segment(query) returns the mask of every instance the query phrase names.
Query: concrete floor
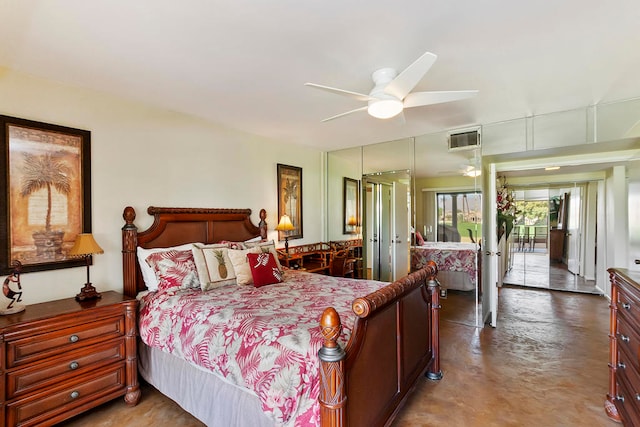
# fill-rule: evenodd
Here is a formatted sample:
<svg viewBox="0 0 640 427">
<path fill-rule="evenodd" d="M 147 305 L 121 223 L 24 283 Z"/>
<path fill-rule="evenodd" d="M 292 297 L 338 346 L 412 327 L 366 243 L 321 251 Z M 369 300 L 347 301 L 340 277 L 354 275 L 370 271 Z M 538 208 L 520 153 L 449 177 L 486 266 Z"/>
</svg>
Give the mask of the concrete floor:
<svg viewBox="0 0 640 427">
<path fill-rule="evenodd" d="M 474 427 L 508 426 L 581 427 L 620 425 L 606 418 L 603 407 L 608 382 L 608 301 L 601 296 L 534 289 L 504 287 L 500 289 L 498 327 L 478 329 L 465 323 L 474 304 L 469 304 L 469 293 L 450 291 L 447 299 L 442 301 L 441 342 L 441 362 L 444 378 L 440 381 L 421 380 L 391 427 L 439 426 Z M 116 426 L 203 426 L 199 422 L 149 386 L 144 386 L 140 405 L 129 409 L 120 398 L 63 424 L 69 426 L 111 427 Z"/>
</svg>

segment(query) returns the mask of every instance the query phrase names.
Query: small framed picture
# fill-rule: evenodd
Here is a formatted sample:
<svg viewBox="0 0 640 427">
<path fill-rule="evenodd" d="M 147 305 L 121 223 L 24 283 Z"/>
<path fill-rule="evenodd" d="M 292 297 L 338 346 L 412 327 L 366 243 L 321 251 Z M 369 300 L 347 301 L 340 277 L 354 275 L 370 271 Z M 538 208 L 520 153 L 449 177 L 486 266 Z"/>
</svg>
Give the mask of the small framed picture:
<svg viewBox="0 0 640 427">
<path fill-rule="evenodd" d="M 288 215 L 293 226 L 293 230 L 289 232 L 279 231 L 279 240 L 284 240 L 284 233 L 288 233 L 287 238 L 292 239 L 303 238 L 302 211 L 302 168 L 298 167 L 281 164 L 277 164 L 278 205 L 278 220 L 285 214 Z"/>
</svg>

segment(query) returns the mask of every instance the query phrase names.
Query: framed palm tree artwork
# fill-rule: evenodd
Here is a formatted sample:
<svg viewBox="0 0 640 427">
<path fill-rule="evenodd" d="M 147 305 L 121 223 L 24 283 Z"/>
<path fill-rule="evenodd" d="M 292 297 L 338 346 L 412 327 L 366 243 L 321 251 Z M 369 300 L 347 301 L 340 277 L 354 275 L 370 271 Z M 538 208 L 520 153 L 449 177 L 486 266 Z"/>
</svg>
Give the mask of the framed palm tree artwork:
<svg viewBox="0 0 640 427">
<path fill-rule="evenodd" d="M 68 252 L 78 234 L 91 232 L 90 131 L 83 130 L 6 116 L 0 116 L 0 142 L 3 154 L 0 158 L 0 174 L 8 179 L 3 180 L 0 201 L 3 208 L 0 214 L 0 274 L 8 274 L 14 261 L 21 262 L 23 272 L 57 269 L 85 265 L 85 259 L 69 256 Z"/>
<path fill-rule="evenodd" d="M 279 231 L 279 240 L 285 240 L 285 237 L 289 239 L 297 239 L 303 237 L 302 217 L 302 168 L 298 167 L 281 164 L 277 164 L 278 205 L 278 220 L 280 221 L 283 215 L 288 215 L 292 225 L 293 229 L 285 231 Z"/>
</svg>

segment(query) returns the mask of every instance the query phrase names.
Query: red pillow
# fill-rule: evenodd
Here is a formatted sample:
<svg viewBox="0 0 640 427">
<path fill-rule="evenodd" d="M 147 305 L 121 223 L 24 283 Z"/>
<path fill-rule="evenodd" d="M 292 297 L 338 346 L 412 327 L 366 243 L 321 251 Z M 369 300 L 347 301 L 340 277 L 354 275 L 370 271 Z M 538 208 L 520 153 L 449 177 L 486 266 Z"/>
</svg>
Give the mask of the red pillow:
<svg viewBox="0 0 640 427">
<path fill-rule="evenodd" d="M 420 246 L 424 245 L 425 241 L 424 241 L 423 237 L 419 231 L 416 231 L 415 235 L 416 239 L 416 243 L 419 247 Z"/>
<path fill-rule="evenodd" d="M 278 268 L 277 264 L 273 255 L 271 252 L 266 252 L 262 253 L 248 253 L 247 255 L 252 276 L 255 287 L 260 287 L 266 285 L 278 283 L 282 282 L 282 273 Z"/>
</svg>

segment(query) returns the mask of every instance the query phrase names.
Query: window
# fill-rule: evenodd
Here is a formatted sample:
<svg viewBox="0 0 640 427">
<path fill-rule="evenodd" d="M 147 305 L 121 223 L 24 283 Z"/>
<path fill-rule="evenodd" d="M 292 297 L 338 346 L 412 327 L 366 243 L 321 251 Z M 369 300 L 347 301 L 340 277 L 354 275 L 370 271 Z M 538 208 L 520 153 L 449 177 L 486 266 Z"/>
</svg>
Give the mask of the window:
<svg viewBox="0 0 640 427">
<path fill-rule="evenodd" d="M 482 211 L 481 196 L 481 192 L 460 192 L 456 193 L 437 193 L 437 241 L 444 242 L 479 242 L 481 235 Z"/>
</svg>

